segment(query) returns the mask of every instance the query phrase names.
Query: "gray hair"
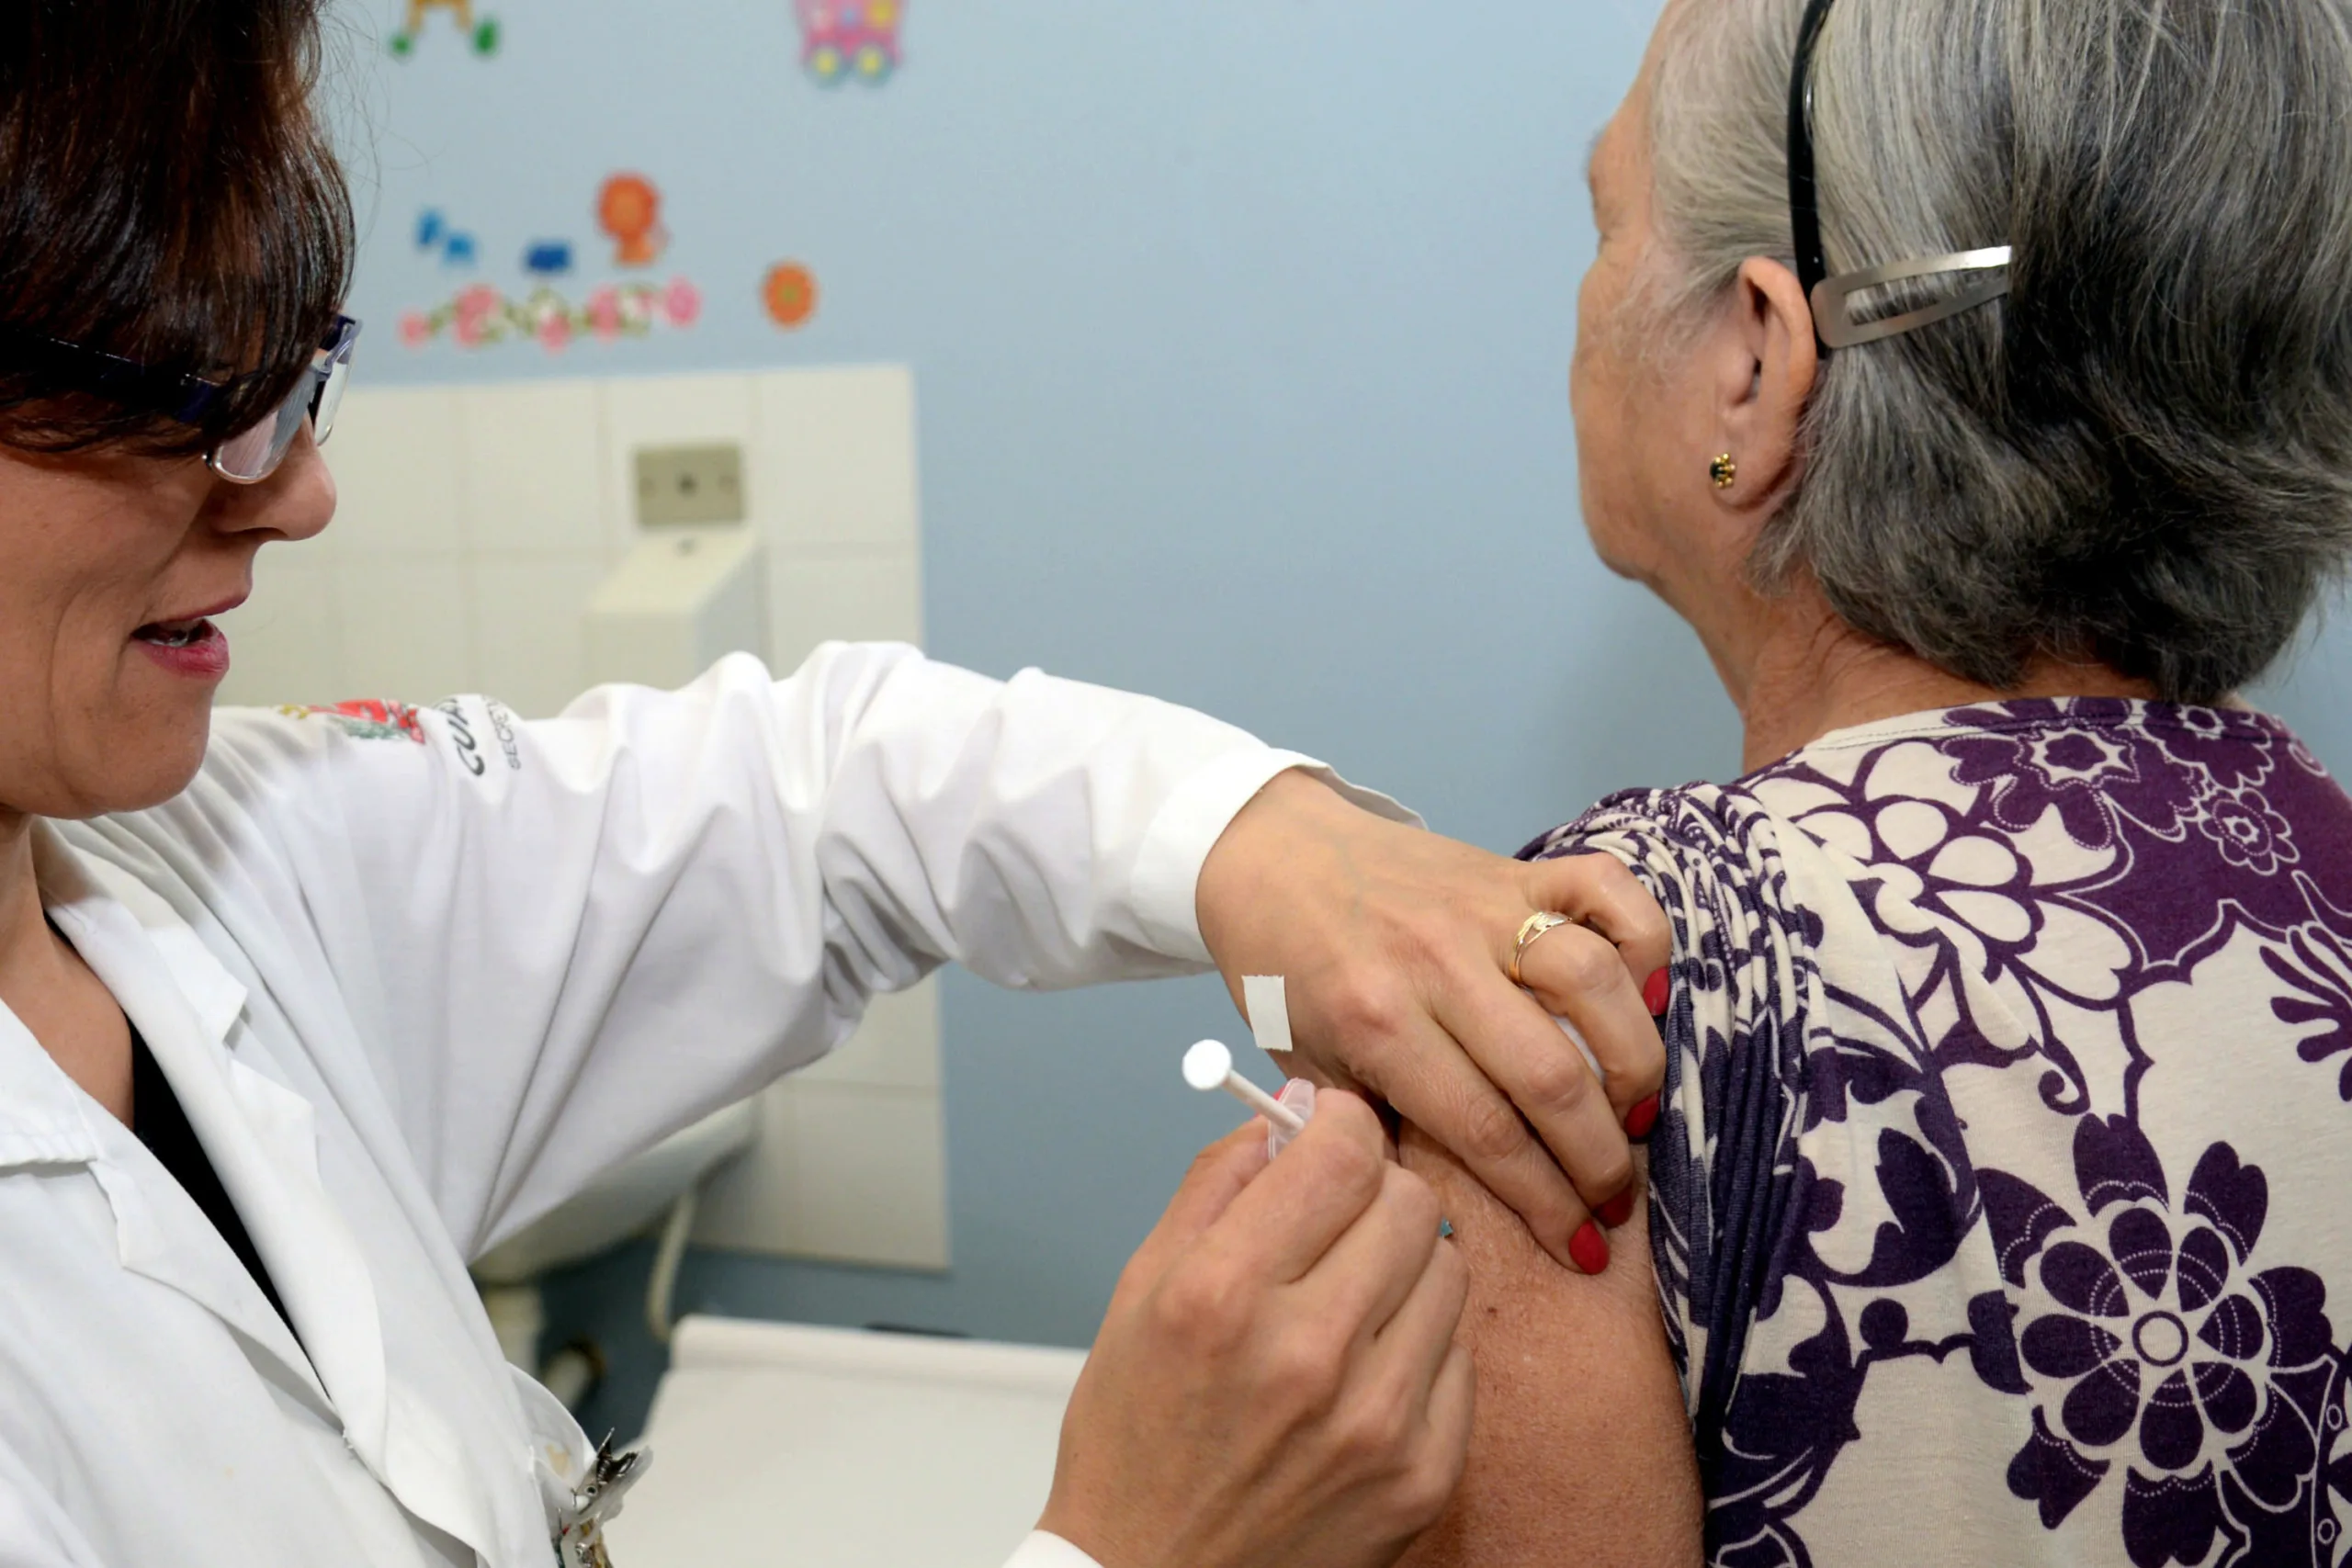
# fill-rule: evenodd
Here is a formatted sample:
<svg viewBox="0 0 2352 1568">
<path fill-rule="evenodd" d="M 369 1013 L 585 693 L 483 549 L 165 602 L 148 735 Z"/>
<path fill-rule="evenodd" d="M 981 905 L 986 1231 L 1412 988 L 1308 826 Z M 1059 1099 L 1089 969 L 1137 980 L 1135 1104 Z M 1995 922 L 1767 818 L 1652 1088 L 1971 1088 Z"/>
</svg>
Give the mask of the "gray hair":
<svg viewBox="0 0 2352 1568">
<path fill-rule="evenodd" d="M 1844 620 L 1963 677 L 2007 689 L 2037 655 L 2102 662 L 2179 702 L 2211 702 L 2254 678 L 2283 650 L 2352 547 L 2352 0 L 1841 0 L 1815 54 L 1813 128 L 1830 272 L 2007 243 L 2015 252 L 2007 299 L 1826 360 L 1806 418 L 1806 468 L 1792 498 L 1761 534 L 1750 570 L 1768 587 L 1808 568 Z M 1784 145 L 1789 71 L 1804 0 L 1678 0 L 1662 21 L 1650 120 L 1664 302 L 1680 315 L 1718 302 L 1749 256 L 1792 257 Z"/>
</svg>

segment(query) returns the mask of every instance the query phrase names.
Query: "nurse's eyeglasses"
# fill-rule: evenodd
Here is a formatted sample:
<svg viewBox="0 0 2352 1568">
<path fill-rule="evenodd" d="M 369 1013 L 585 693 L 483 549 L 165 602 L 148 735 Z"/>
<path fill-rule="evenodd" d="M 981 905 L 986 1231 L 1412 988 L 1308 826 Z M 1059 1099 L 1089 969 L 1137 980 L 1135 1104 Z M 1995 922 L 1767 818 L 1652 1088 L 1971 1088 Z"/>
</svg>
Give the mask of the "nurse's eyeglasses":
<svg viewBox="0 0 2352 1568">
<path fill-rule="evenodd" d="M 1813 313 L 1821 353 L 1888 338 L 1971 310 L 2009 292 L 2011 247 L 2004 245 L 1905 260 L 1830 276 L 1823 246 L 1811 129 L 1813 61 L 1833 0 L 1810 0 L 1802 17 L 1792 67 L 1788 112 L 1787 162 L 1796 272 Z M 1852 316 L 1853 299 L 1862 292 L 1915 278 L 1971 272 L 1997 272 L 2000 276 L 1973 284 L 1950 298 L 1897 314 L 1858 322 Z"/>
<path fill-rule="evenodd" d="M 0 325 L 0 359 L 70 389 L 196 425 L 243 380 L 220 382 L 154 367 L 85 346 Z M 312 355 L 311 362 L 274 412 L 249 427 L 217 443 L 204 455 L 207 467 L 223 480 L 243 485 L 260 483 L 277 470 L 308 419 L 316 443 L 324 444 L 333 430 L 361 323 L 339 314 Z"/>
</svg>

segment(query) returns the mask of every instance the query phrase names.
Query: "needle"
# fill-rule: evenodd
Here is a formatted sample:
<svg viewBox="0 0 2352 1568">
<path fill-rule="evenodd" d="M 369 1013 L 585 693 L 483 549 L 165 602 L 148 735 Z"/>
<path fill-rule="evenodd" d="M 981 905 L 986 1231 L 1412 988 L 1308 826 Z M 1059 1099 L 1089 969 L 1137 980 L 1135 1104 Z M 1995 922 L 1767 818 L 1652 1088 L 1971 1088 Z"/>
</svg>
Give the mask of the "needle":
<svg viewBox="0 0 2352 1568">
<path fill-rule="evenodd" d="M 1306 1123 L 1295 1112 L 1234 1070 L 1231 1050 L 1221 1042 L 1204 1039 L 1187 1049 L 1182 1067 L 1185 1080 L 1192 1088 L 1204 1092 L 1223 1089 L 1234 1095 L 1262 1117 L 1294 1135 L 1304 1131 Z"/>
</svg>

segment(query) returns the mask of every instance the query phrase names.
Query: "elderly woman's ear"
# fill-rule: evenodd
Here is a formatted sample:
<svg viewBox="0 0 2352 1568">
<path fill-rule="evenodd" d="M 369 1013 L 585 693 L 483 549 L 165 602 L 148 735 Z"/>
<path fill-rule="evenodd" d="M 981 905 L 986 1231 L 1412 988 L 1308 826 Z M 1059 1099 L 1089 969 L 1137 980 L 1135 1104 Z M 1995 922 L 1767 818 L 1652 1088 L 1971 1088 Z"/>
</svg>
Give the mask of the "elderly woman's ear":
<svg viewBox="0 0 2352 1568">
<path fill-rule="evenodd" d="M 1725 316 L 1705 347 L 1712 364 L 1713 442 L 1704 477 L 1715 489 L 1720 502 L 1759 526 L 1787 495 L 1802 469 L 1802 419 L 1820 366 L 1814 324 L 1799 279 L 1786 265 L 1760 256 L 1744 263 L 1725 305 Z"/>
</svg>

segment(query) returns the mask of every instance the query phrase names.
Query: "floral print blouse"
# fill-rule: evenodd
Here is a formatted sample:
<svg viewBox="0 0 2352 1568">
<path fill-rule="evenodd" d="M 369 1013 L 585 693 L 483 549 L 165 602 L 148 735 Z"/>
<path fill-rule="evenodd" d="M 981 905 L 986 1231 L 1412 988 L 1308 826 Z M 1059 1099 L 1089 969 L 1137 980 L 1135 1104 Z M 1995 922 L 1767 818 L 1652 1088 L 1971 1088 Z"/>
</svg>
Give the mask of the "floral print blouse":
<svg viewBox="0 0 2352 1568">
<path fill-rule="evenodd" d="M 1676 933 L 1665 1111 L 1652 1142 L 1653 1247 L 1669 1341 L 1682 1376 L 1706 1496 L 1709 1559 L 1722 1564 L 2317 1564 L 2352 1563 L 2352 1348 L 2337 1316 L 2352 1321 L 2352 803 L 2283 725 L 2256 714 L 2105 699 L 1986 705 L 1838 731 L 1736 784 L 1620 795 L 1530 847 L 1539 856 L 1604 851 L 1630 863 L 1668 909 Z"/>
</svg>

